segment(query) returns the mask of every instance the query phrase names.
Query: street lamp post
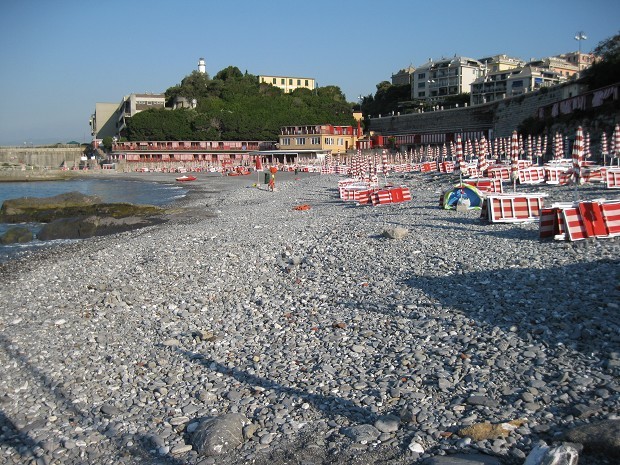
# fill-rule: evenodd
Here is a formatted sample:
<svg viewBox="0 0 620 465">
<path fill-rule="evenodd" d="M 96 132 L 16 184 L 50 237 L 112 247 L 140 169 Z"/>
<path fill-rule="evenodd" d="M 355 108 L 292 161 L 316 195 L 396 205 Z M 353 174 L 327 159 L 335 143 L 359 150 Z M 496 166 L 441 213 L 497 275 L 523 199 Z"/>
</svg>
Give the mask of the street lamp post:
<svg viewBox="0 0 620 465">
<path fill-rule="evenodd" d="M 577 32 L 574 38 L 578 41 L 578 50 L 580 56 L 581 54 L 581 43 L 582 41 L 587 39 L 587 36 L 586 36 L 584 31 L 580 31 L 578 32 Z"/>
</svg>

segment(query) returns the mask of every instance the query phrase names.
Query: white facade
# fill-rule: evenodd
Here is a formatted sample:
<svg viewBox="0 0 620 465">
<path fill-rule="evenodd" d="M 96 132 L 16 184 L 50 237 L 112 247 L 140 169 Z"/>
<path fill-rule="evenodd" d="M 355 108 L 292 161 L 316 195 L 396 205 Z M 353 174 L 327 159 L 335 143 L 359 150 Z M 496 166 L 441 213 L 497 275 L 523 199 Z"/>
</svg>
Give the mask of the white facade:
<svg viewBox="0 0 620 465">
<path fill-rule="evenodd" d="M 205 59 L 201 57 L 198 62 L 198 71 L 203 74 L 207 73 L 206 72 L 206 66 Z"/>
<path fill-rule="evenodd" d="M 470 101 L 472 105 L 476 105 L 496 101 L 534 91 L 544 87 L 552 86 L 560 83 L 566 81 L 566 78 L 551 70 L 529 66 L 517 68 L 489 73 L 476 79 L 471 85 L 471 90 Z"/>
<path fill-rule="evenodd" d="M 477 60 L 465 57 L 455 57 L 451 59 L 444 59 L 437 61 L 432 60 L 417 68 L 413 74 L 412 89 L 411 96 L 412 100 L 441 101 L 447 97 L 469 92 L 471 83 L 482 75 L 482 63 Z"/>
</svg>

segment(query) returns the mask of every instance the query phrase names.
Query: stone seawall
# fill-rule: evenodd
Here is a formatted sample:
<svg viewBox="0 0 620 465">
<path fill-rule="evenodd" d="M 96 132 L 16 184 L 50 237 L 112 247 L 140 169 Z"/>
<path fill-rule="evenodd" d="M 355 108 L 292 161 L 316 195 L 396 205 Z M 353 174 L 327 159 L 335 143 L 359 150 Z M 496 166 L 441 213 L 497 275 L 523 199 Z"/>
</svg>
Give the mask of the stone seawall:
<svg viewBox="0 0 620 465">
<path fill-rule="evenodd" d="M 45 168 L 56 169 L 61 167 L 63 163 L 69 166 L 78 165 L 83 154 L 83 147 L 0 147 L 0 164 L 19 165 L 26 165 L 38 168 Z"/>
</svg>

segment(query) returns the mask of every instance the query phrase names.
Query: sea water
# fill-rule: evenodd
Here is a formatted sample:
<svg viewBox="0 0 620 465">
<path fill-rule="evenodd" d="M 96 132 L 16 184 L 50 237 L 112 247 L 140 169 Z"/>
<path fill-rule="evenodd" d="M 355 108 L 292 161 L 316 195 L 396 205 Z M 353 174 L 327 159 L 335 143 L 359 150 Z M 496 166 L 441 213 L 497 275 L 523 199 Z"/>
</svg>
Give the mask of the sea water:
<svg viewBox="0 0 620 465">
<path fill-rule="evenodd" d="M 102 179 L 81 179 L 77 180 L 23 182 L 0 182 L 0 204 L 9 199 L 24 197 L 49 197 L 68 192 L 79 192 L 84 194 L 97 196 L 107 203 L 117 203 L 121 202 L 146 205 L 165 206 L 186 195 L 187 189 L 172 183 L 158 183 L 141 181 Z M 0 263 L 17 256 L 22 252 L 45 247 L 62 245 L 68 241 L 49 241 L 45 242 L 34 240 L 33 242 L 25 244 L 0 245 Z M 42 225 L 30 223 L 19 225 L 30 228 L 36 236 Z M 0 223 L 0 236 L 8 229 L 15 224 Z"/>
</svg>

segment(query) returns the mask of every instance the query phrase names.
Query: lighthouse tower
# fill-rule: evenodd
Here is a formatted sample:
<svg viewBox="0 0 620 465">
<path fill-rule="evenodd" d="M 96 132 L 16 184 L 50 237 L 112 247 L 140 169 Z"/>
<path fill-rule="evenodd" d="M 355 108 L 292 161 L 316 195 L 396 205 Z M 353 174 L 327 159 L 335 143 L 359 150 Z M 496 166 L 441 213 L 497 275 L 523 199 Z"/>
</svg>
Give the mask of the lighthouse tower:
<svg viewBox="0 0 620 465">
<path fill-rule="evenodd" d="M 206 66 L 204 58 L 199 58 L 198 65 L 198 71 L 203 74 L 206 73 Z"/>
</svg>

